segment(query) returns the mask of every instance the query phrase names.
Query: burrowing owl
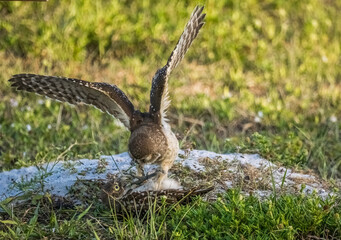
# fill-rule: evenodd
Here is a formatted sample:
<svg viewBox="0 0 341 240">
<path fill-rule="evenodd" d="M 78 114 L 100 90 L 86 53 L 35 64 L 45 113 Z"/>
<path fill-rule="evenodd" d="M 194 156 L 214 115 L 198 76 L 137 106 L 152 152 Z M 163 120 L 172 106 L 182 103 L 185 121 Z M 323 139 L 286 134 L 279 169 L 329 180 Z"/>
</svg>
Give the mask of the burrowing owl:
<svg viewBox="0 0 341 240">
<path fill-rule="evenodd" d="M 159 165 L 159 170 L 154 188 L 161 189 L 161 185 L 176 157 L 179 149 L 179 143 L 166 120 L 166 111 L 170 104 L 168 93 L 168 78 L 173 69 L 180 63 L 188 49 L 204 24 L 204 19 L 206 14 L 202 14 L 204 8 L 196 6 L 175 48 L 171 54 L 165 66 L 156 71 L 152 81 L 152 85 L 150 95 L 150 105 L 149 112 L 141 112 L 135 108 L 126 95 L 115 85 L 99 82 L 89 82 L 81 80 L 63 77 L 47 76 L 31 74 L 21 74 L 15 75 L 8 81 L 12 82 L 12 86 L 18 89 L 37 93 L 58 100 L 74 104 L 83 103 L 92 105 L 120 120 L 131 133 L 128 147 L 130 156 L 138 164 L 138 176 L 144 175 L 144 164 L 155 164 Z"/>
<path fill-rule="evenodd" d="M 111 207 L 115 207 L 118 212 L 122 212 L 122 210 L 130 210 L 135 211 L 144 210 L 148 210 L 151 204 L 158 204 L 158 205 L 162 203 L 162 197 L 164 197 L 165 203 L 169 204 L 181 202 L 182 203 L 187 203 L 191 201 L 191 197 L 198 196 L 202 196 L 207 193 L 214 189 L 213 187 L 203 188 L 205 189 L 193 188 L 188 190 L 172 189 L 168 189 L 156 191 L 151 190 L 147 191 L 135 192 L 125 192 L 125 186 L 124 182 L 119 179 L 115 178 L 105 184 L 102 190 L 101 197 L 103 203 Z"/>
</svg>

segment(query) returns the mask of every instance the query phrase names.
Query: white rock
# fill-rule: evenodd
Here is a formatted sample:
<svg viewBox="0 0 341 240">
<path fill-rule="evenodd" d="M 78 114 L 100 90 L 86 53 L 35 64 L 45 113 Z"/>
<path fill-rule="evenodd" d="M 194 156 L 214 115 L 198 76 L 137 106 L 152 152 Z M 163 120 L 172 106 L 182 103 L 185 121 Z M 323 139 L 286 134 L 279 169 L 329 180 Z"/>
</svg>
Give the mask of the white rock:
<svg viewBox="0 0 341 240">
<path fill-rule="evenodd" d="M 59 196 L 66 196 L 69 190 L 78 179 L 83 180 L 96 180 L 100 179 L 105 180 L 108 174 L 122 174 L 122 171 L 130 170 L 134 172 L 137 171 L 127 152 L 110 156 L 103 156 L 99 159 L 83 159 L 72 161 L 63 161 L 18 169 L 13 170 L 0 173 L 0 201 L 13 196 L 19 195 L 28 190 L 34 190 L 38 192 L 47 192 Z M 193 150 L 189 152 L 180 151 L 180 156 L 186 156 L 182 158 L 178 157 L 175 162 L 189 169 L 194 173 L 198 173 L 208 171 L 207 168 L 216 167 L 208 162 L 205 166 L 203 159 L 212 159 L 223 164 L 225 169 L 220 171 L 223 174 L 230 174 L 234 179 L 222 179 L 222 181 L 217 181 L 216 184 L 223 184 L 225 189 L 235 187 L 238 179 L 242 176 L 246 176 L 249 170 L 255 172 L 254 176 L 247 176 L 246 182 L 255 181 L 249 185 L 257 185 L 258 182 L 262 183 L 263 189 L 252 189 L 252 191 L 262 197 L 272 193 L 272 182 L 274 181 L 277 190 L 283 190 L 291 192 L 295 189 L 297 193 L 301 188 L 301 183 L 306 186 L 304 192 L 308 194 L 315 192 L 324 197 L 331 193 L 329 190 L 324 188 L 321 180 L 313 175 L 294 173 L 292 170 L 279 167 L 255 154 L 218 154 L 213 152 L 201 150 Z M 176 181 L 172 179 L 168 179 L 164 183 L 163 189 L 172 188 L 181 188 L 180 184 Z M 146 166 L 145 171 L 149 173 L 153 172 L 156 166 Z M 146 185 L 143 190 L 153 187 Z M 268 186 L 268 190 L 264 190 L 264 185 Z M 244 191 L 248 194 L 249 188 Z M 285 171 L 286 175 L 284 179 Z"/>
</svg>

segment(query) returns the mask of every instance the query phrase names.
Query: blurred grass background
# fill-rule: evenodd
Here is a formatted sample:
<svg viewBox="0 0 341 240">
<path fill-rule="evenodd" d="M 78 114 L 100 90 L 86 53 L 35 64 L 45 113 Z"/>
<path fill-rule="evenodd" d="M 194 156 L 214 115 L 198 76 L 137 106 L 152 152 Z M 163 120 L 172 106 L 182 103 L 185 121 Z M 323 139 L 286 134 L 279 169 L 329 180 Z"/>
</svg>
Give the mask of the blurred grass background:
<svg viewBox="0 0 341 240">
<path fill-rule="evenodd" d="M 196 2 L 188 1 L 55 1 L 51 0 L 47 3 L 23 2 L 0 2 L 0 9 L 0 171 L 60 159 L 89 158 L 126 151 L 129 133 L 115 124 L 112 118 L 91 107 L 83 106 L 75 107 L 46 99 L 37 95 L 12 91 L 7 80 L 14 74 L 25 72 L 49 75 L 60 75 L 91 81 L 102 81 L 115 84 L 125 91 L 136 106 L 144 110 L 148 109 L 151 79 L 157 69 L 165 64 L 196 4 L 205 5 L 206 23 L 181 64 L 172 74 L 169 81 L 172 105 L 168 112 L 172 127 L 179 136 L 182 148 L 195 148 L 223 152 L 249 152 L 258 153 L 270 160 L 284 165 L 315 169 L 324 178 L 341 178 L 341 143 L 340 139 L 341 115 L 341 1 L 317 0 L 286 1 L 282 0 L 213 0 Z"/>
</svg>

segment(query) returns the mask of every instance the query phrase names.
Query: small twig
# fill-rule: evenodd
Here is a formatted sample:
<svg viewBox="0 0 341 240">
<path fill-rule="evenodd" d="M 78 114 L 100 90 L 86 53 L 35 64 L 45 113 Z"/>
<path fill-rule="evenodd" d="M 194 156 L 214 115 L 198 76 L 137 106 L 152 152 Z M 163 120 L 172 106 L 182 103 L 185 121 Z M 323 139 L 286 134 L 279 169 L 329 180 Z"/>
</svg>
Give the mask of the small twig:
<svg viewBox="0 0 341 240">
<path fill-rule="evenodd" d="M 181 140 L 180 144 L 180 148 L 181 148 L 183 144 L 186 140 L 189 134 L 194 128 L 196 125 L 197 124 L 193 124 L 190 128 L 186 133 L 182 140 Z"/>
<path fill-rule="evenodd" d="M 204 121 L 199 120 L 194 118 L 186 117 L 182 116 L 180 117 L 174 114 L 170 114 L 170 117 L 179 121 L 181 120 L 182 121 L 194 124 L 194 125 L 198 125 L 203 126 L 205 125 Z"/>
<path fill-rule="evenodd" d="M 95 144 L 95 142 L 85 143 L 77 143 L 77 140 L 76 142 L 70 145 L 67 149 L 57 156 L 56 160 L 58 161 L 59 160 L 68 152 L 75 146 L 79 146 L 86 145 Z"/>
<path fill-rule="evenodd" d="M 102 229 L 105 229 L 103 230 L 108 229 L 100 222 L 102 221 L 100 221 L 96 218 L 90 215 L 89 214 L 89 218 L 93 219 L 94 220 L 98 223 L 98 225 L 102 227 Z"/>
<path fill-rule="evenodd" d="M 322 240 L 326 239 L 327 238 L 322 238 L 315 236 L 311 235 L 307 235 L 307 237 L 311 239 Z"/>
<path fill-rule="evenodd" d="M 122 174 L 122 172 L 117 163 L 117 162 L 113 156 L 114 155 L 110 152 L 109 151 L 110 155 L 110 156 L 114 163 L 116 167 L 120 174 Z"/>
<path fill-rule="evenodd" d="M 139 185 L 151 178 L 157 175 L 158 171 L 155 172 L 151 174 L 140 177 L 136 176 L 133 176 L 131 173 L 131 177 L 132 175 L 133 177 L 139 179 L 136 181 L 131 183 L 131 185 Z"/>
</svg>

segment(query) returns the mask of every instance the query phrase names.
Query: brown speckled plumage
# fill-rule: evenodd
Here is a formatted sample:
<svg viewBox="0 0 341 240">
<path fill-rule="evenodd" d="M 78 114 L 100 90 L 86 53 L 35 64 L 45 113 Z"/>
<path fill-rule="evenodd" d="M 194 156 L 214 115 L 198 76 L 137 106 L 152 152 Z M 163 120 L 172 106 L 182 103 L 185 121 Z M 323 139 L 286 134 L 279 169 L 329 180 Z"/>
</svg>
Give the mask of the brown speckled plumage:
<svg viewBox="0 0 341 240">
<path fill-rule="evenodd" d="M 15 75 L 9 80 L 16 89 L 35 93 L 61 101 L 73 104 L 83 103 L 92 105 L 103 111 L 108 113 L 121 121 L 127 129 L 131 131 L 128 149 L 131 156 L 138 165 L 138 175 L 144 175 L 143 165 L 153 163 L 158 164 L 160 168 L 155 187 L 155 189 L 161 189 L 162 182 L 167 175 L 169 169 L 173 164 L 179 149 L 179 144 L 166 119 L 166 111 L 170 103 L 168 95 L 168 78 L 172 70 L 179 64 L 201 28 L 204 24 L 205 14 L 202 14 L 203 8 L 197 6 L 193 12 L 176 46 L 168 60 L 166 65 L 157 71 L 152 81 L 152 86 L 150 94 L 150 105 L 149 112 L 143 113 L 136 109 L 128 98 L 117 86 L 106 83 L 96 82 L 89 82 L 72 78 L 37 75 L 33 74 L 19 74 Z"/>
<path fill-rule="evenodd" d="M 151 190 L 147 191 L 135 192 L 129 192 L 125 193 L 124 188 L 124 184 L 118 179 L 114 179 L 105 184 L 102 191 L 101 198 L 103 203 L 108 206 L 114 208 L 118 212 L 122 212 L 126 210 L 131 211 L 138 212 L 142 210 L 148 210 L 150 206 L 155 204 L 160 205 L 163 201 L 167 204 L 182 203 L 187 203 L 191 201 L 193 196 L 202 196 L 211 191 L 213 187 L 204 188 L 204 189 L 197 188 L 193 188 L 188 190 L 176 189 L 170 189 L 155 191 Z M 121 186 L 118 189 L 117 186 Z"/>
</svg>

